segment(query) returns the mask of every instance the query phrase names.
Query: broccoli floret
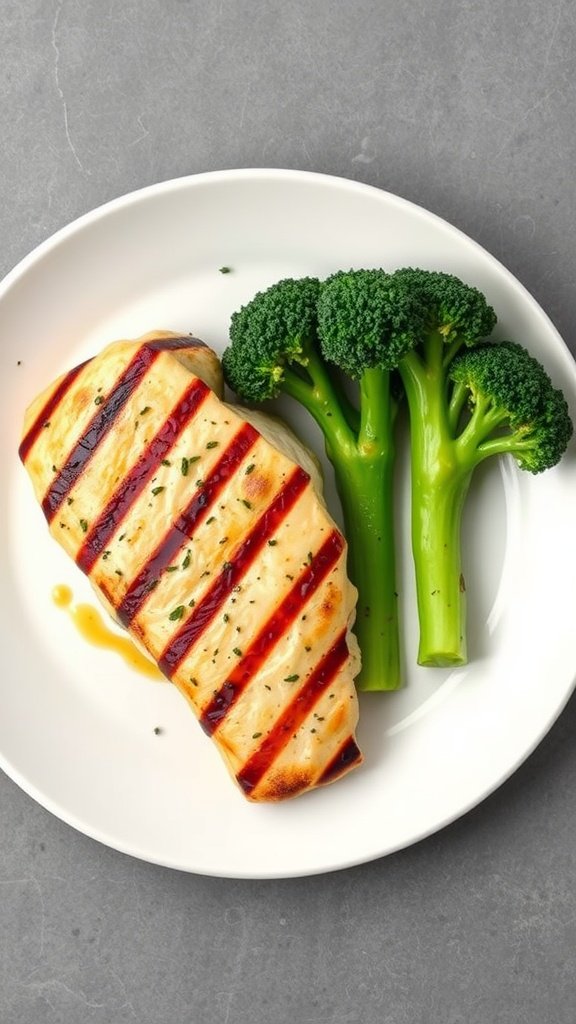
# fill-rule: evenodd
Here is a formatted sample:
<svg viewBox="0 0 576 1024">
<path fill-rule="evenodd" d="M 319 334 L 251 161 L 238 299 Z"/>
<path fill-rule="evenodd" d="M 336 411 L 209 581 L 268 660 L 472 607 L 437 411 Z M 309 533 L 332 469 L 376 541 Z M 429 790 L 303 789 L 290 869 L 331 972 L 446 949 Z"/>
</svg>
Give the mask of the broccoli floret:
<svg viewBox="0 0 576 1024">
<path fill-rule="evenodd" d="M 392 274 L 400 290 L 405 288 L 416 301 L 420 312 L 413 325 L 415 344 L 397 363 L 406 394 L 410 420 L 412 493 L 412 546 L 416 577 L 420 633 L 418 660 L 423 665 L 453 665 L 466 663 L 465 584 L 461 566 L 461 515 L 472 475 L 477 465 L 491 454 L 512 453 L 521 467 L 537 473 L 555 464 L 565 450 L 572 428 L 563 396 L 553 387 L 543 367 L 520 346 L 509 342 L 494 344 L 485 341 L 495 326 L 496 317 L 482 293 L 449 274 L 408 269 Z"/>
<path fill-rule="evenodd" d="M 453 383 L 451 419 L 455 420 L 458 410 L 469 410 L 470 418 L 459 438 L 459 448 L 474 464 L 492 454 L 510 453 L 523 470 L 538 474 L 556 465 L 564 453 L 573 431 L 566 401 L 561 391 L 555 388 L 542 365 L 521 346 L 510 341 L 496 344 L 483 344 L 457 355 L 450 368 L 449 377 Z M 461 411 L 455 423 L 457 429 L 461 416 Z"/>
<path fill-rule="evenodd" d="M 392 519 L 393 409 L 387 370 L 374 370 L 356 328 L 350 334 L 347 308 L 339 294 L 345 278 L 338 278 L 320 286 L 316 279 L 284 280 L 257 295 L 231 318 L 230 346 L 223 355 L 223 368 L 228 383 L 242 398 L 257 402 L 285 393 L 303 404 L 324 432 L 327 454 L 334 468 L 337 487 L 342 504 L 348 548 L 349 573 L 359 592 L 355 629 L 362 654 L 362 669 L 356 684 L 363 690 L 396 689 L 400 683 L 397 600 L 394 572 L 394 544 Z M 326 333 L 330 323 L 335 328 L 334 347 L 340 347 L 341 358 L 333 360 L 349 377 L 360 380 L 360 411 L 350 399 L 337 374 L 330 370 L 319 349 L 317 299 Z M 346 291 L 352 311 L 355 300 L 347 278 Z M 335 327 L 342 317 L 342 331 Z"/>
<path fill-rule="evenodd" d="M 290 376 L 288 367 L 307 367 L 310 351 L 314 343 L 316 327 L 316 307 L 320 284 L 318 279 L 310 277 L 296 280 L 286 279 L 275 284 L 265 291 L 257 293 L 250 303 L 232 314 L 230 332 L 231 346 L 225 351 L 222 361 L 225 374 L 231 387 L 246 400 L 259 402 L 279 396 L 285 376 Z"/>
</svg>

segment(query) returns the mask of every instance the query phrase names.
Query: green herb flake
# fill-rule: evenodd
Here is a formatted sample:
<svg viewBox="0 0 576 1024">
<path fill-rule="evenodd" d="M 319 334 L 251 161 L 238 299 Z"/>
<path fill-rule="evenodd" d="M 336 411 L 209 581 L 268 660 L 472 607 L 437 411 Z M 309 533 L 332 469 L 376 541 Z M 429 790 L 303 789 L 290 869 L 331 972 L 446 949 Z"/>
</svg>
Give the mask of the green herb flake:
<svg viewBox="0 0 576 1024">
<path fill-rule="evenodd" d="M 171 466 L 171 463 L 169 459 L 166 458 L 161 461 L 161 463 L 162 465 L 167 466 Z"/>
<path fill-rule="evenodd" d="M 111 553 L 111 551 L 112 550 L 108 549 L 103 552 L 102 557 L 103 560 L 107 560 L 109 557 Z"/>
<path fill-rule="evenodd" d="M 229 615 L 228 613 L 224 613 L 223 618 L 224 623 L 230 622 L 229 621 Z"/>
<path fill-rule="evenodd" d="M 191 551 L 192 550 L 188 549 L 182 563 L 182 569 L 186 569 L 189 567 L 191 560 Z"/>
<path fill-rule="evenodd" d="M 194 608 L 196 603 L 195 599 L 193 598 L 189 601 L 188 605 L 189 607 Z"/>
<path fill-rule="evenodd" d="M 149 406 L 144 406 L 140 411 L 140 415 L 143 415 L 150 411 L 151 407 Z"/>
<path fill-rule="evenodd" d="M 151 489 L 153 490 L 150 492 L 155 496 L 165 490 L 165 488 L 163 485 L 159 485 Z"/>
<path fill-rule="evenodd" d="M 249 464 L 245 471 L 245 475 L 247 475 L 251 474 L 254 470 L 256 468 L 254 463 L 250 463 L 252 464 Z"/>
<path fill-rule="evenodd" d="M 189 459 L 186 457 L 182 457 L 181 464 L 181 472 L 183 476 L 186 476 L 188 472 L 189 466 Z"/>
<path fill-rule="evenodd" d="M 205 482 L 201 479 L 197 479 L 195 484 L 196 488 L 200 488 L 203 487 L 204 483 Z"/>
<path fill-rule="evenodd" d="M 88 523 L 86 519 L 82 518 L 79 521 L 80 526 L 83 532 L 86 533 L 88 529 Z"/>
<path fill-rule="evenodd" d="M 170 565 L 165 568 L 165 572 L 173 572 L 177 571 L 178 567 L 177 565 Z"/>
<path fill-rule="evenodd" d="M 257 739 L 261 737 L 262 736 L 262 732 L 255 732 L 252 736 L 253 739 Z"/>
<path fill-rule="evenodd" d="M 268 541 L 268 545 L 271 546 L 276 546 L 277 544 L 277 540 L 275 539 L 269 539 Z"/>
<path fill-rule="evenodd" d="M 102 404 L 104 400 L 103 396 L 99 395 L 98 394 L 94 400 L 94 405 L 98 405 Z"/>
<path fill-rule="evenodd" d="M 232 569 L 234 564 L 229 561 L 225 561 L 223 564 L 223 571 L 228 571 Z"/>
<path fill-rule="evenodd" d="M 286 677 L 284 679 L 285 682 L 294 682 L 298 680 L 299 679 L 299 675 L 297 674 L 293 674 Z"/>
<path fill-rule="evenodd" d="M 196 687 L 198 686 L 198 682 L 196 678 L 191 676 L 189 680 L 192 685 Z"/>
<path fill-rule="evenodd" d="M 242 651 L 240 648 L 236 647 L 234 648 L 233 649 L 233 653 L 238 657 L 242 657 Z"/>
<path fill-rule="evenodd" d="M 122 571 L 118 569 L 116 569 L 114 573 L 120 577 L 121 577 L 124 575 Z"/>
<path fill-rule="evenodd" d="M 206 449 L 210 450 L 215 448 L 219 445 L 219 441 L 213 440 L 214 441 L 209 441 L 206 445 Z"/>
<path fill-rule="evenodd" d="M 219 272 L 222 274 L 227 274 L 231 272 L 231 267 L 225 265 L 219 268 Z"/>
<path fill-rule="evenodd" d="M 206 524 L 208 525 L 215 521 L 216 517 L 215 516 L 211 516 L 207 519 Z"/>
<path fill-rule="evenodd" d="M 184 614 L 185 610 L 184 605 L 179 605 L 174 608 L 170 613 L 168 617 L 170 621 L 176 621 L 182 618 Z"/>
<path fill-rule="evenodd" d="M 72 497 L 68 497 L 67 502 L 67 503 L 69 506 L 73 503 L 74 499 Z"/>
<path fill-rule="evenodd" d="M 252 504 L 249 500 L 245 499 L 241 499 L 244 506 L 248 509 L 252 509 Z"/>
<path fill-rule="evenodd" d="M 123 533 L 119 536 L 118 540 L 119 542 L 123 540 L 127 534 Z"/>
</svg>

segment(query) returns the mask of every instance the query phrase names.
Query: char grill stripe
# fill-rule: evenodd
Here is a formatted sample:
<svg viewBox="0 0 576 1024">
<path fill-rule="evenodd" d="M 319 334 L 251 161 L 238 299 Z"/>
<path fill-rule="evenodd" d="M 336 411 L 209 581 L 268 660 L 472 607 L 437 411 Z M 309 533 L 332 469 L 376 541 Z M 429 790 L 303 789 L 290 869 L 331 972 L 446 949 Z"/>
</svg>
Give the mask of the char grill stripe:
<svg viewBox="0 0 576 1024">
<path fill-rule="evenodd" d="M 63 502 L 86 468 L 95 451 L 110 431 L 122 410 L 160 353 L 159 349 L 154 349 L 149 345 L 143 345 L 136 353 L 128 365 L 117 379 L 111 391 L 104 399 L 81 436 L 57 473 L 42 502 L 43 511 L 49 522 L 53 519 Z"/>
<path fill-rule="evenodd" d="M 27 432 L 19 447 L 19 457 L 24 462 L 42 431 L 49 422 L 54 413 L 82 369 L 86 366 L 88 360 L 68 372 L 53 391 Z"/>
<path fill-rule="evenodd" d="M 152 476 L 157 472 L 162 461 L 193 418 L 211 390 L 198 378 L 193 379 L 160 428 L 116 490 L 90 529 L 76 557 L 76 562 L 82 571 L 88 574 Z"/>
<path fill-rule="evenodd" d="M 176 337 L 164 337 L 149 341 L 146 343 L 149 348 L 160 351 L 175 351 L 190 348 L 207 348 L 206 344 L 199 339 L 191 336 L 180 336 Z"/>
<path fill-rule="evenodd" d="M 349 654 L 344 629 L 326 653 L 290 703 L 278 718 L 261 744 L 248 760 L 237 776 L 238 783 L 247 795 L 251 794 L 308 716 L 317 702 L 325 692 L 347 659 Z"/>
<path fill-rule="evenodd" d="M 362 758 L 361 753 L 353 736 L 350 736 L 343 744 L 329 763 L 324 770 L 318 781 L 319 785 L 326 784 L 334 780 L 350 768 Z"/>
<path fill-rule="evenodd" d="M 240 582 L 264 545 L 280 525 L 309 482 L 309 475 L 298 466 L 293 472 L 242 542 L 207 592 L 181 627 L 171 639 L 158 660 L 159 666 L 165 675 L 172 676 L 217 613 L 228 596 Z"/>
<path fill-rule="evenodd" d="M 185 543 L 191 539 L 195 529 L 206 517 L 224 487 L 237 471 L 243 460 L 261 435 L 249 424 L 245 422 L 223 453 L 204 482 L 203 487 L 198 491 L 167 532 L 160 543 L 130 584 L 117 609 L 117 615 L 124 626 L 128 627 L 140 610 L 162 573 Z"/>
<path fill-rule="evenodd" d="M 233 671 L 202 713 L 201 724 L 208 735 L 212 735 L 219 727 L 233 706 L 259 670 L 274 647 L 286 632 L 307 602 L 334 566 L 343 550 L 344 544 L 342 535 L 334 529 L 312 560 L 259 632 Z"/>
</svg>

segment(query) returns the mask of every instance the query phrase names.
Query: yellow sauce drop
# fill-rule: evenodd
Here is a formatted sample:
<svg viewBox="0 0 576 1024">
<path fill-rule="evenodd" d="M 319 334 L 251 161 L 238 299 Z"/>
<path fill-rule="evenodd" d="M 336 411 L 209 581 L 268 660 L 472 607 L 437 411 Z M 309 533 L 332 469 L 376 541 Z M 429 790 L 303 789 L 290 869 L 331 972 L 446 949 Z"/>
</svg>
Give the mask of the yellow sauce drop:
<svg viewBox="0 0 576 1024">
<path fill-rule="evenodd" d="M 52 593 L 53 602 L 58 607 L 67 609 L 70 616 L 81 636 L 91 644 L 114 652 L 120 655 L 129 666 L 149 678 L 161 681 L 167 681 L 158 667 L 142 653 L 128 636 L 119 635 L 110 630 L 98 610 L 89 604 L 72 605 L 72 590 L 67 586 L 62 584 L 54 587 Z"/>
</svg>

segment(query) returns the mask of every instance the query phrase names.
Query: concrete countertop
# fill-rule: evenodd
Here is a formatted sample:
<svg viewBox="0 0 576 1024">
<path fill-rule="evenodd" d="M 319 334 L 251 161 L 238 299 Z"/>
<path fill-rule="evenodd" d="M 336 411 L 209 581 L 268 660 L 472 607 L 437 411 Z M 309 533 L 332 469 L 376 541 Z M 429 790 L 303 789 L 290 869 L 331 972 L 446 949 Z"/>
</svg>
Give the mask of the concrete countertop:
<svg viewBox="0 0 576 1024">
<path fill-rule="evenodd" d="M 0 225 L 2 274 L 56 229 L 107 200 L 156 181 L 218 168 L 262 166 L 315 170 L 368 182 L 412 200 L 455 224 L 500 259 L 536 297 L 576 354 L 574 279 L 576 264 L 575 162 L 576 34 L 575 10 L 568 3 L 429 0 L 341 3 L 336 0 L 123 0 L 5 0 L 0 7 Z M 15 1024 L 393 1024 L 575 1024 L 576 703 L 572 700 L 539 748 L 506 784 L 474 811 L 428 840 L 393 856 L 336 874 L 291 880 L 249 882 L 185 875 L 132 859 L 82 836 L 40 807 L 5 776 L 0 777 L 0 1022 Z"/>
</svg>

